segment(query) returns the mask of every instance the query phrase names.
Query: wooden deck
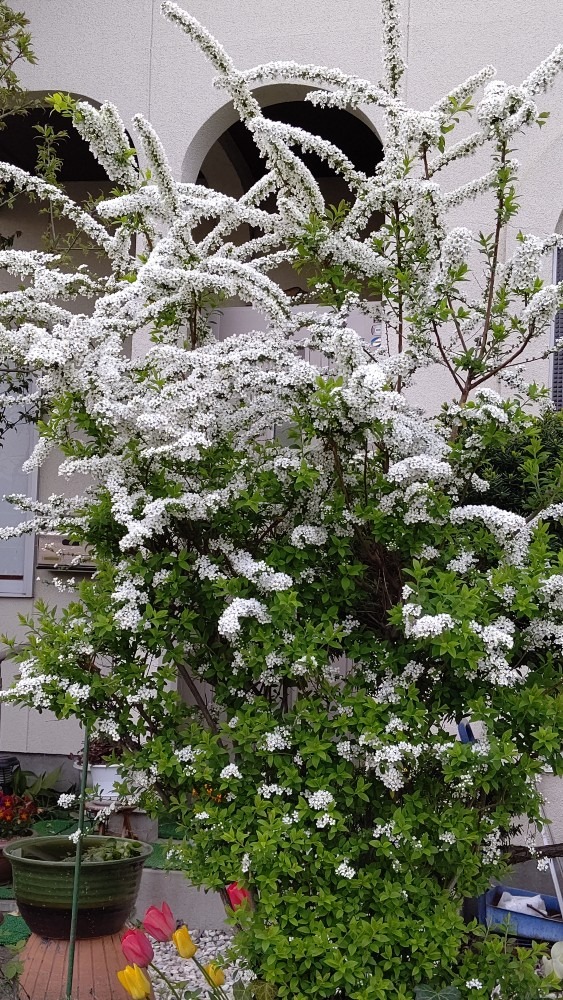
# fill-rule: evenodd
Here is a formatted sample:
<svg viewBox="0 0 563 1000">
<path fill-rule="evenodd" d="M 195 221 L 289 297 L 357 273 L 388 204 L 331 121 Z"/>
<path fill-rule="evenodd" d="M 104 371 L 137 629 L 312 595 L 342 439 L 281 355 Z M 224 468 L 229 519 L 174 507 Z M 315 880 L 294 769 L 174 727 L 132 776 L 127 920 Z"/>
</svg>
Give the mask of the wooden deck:
<svg viewBox="0 0 563 1000">
<path fill-rule="evenodd" d="M 108 936 L 77 940 L 76 945 L 72 996 L 73 1000 L 128 1000 L 128 995 L 119 982 L 116 973 L 127 965 L 120 946 L 120 934 Z M 20 1000 L 61 1000 L 66 994 L 67 965 L 68 961 L 68 941 L 43 938 L 32 934 L 20 956 L 24 967 L 20 980 Z"/>
</svg>

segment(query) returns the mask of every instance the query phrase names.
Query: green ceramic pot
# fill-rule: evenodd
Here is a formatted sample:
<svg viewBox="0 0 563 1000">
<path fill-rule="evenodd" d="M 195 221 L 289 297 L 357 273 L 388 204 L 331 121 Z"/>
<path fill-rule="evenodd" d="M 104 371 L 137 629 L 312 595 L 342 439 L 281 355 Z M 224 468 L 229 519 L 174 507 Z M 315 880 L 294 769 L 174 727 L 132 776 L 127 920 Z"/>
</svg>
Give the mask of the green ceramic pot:
<svg viewBox="0 0 563 1000">
<path fill-rule="evenodd" d="M 47 938 L 69 939 L 74 875 L 74 860 L 67 857 L 72 846 L 67 835 L 14 841 L 3 849 L 12 864 L 14 893 L 21 915 L 34 933 Z M 135 847 L 135 855 L 110 861 L 86 861 L 81 865 L 77 935 L 82 939 L 116 933 L 122 929 L 135 903 L 139 888 L 143 865 L 153 849 L 150 845 L 137 841 L 124 841 Z M 87 835 L 83 841 L 83 850 L 107 844 L 108 838 Z M 111 838 L 120 841 L 124 838 Z"/>
</svg>

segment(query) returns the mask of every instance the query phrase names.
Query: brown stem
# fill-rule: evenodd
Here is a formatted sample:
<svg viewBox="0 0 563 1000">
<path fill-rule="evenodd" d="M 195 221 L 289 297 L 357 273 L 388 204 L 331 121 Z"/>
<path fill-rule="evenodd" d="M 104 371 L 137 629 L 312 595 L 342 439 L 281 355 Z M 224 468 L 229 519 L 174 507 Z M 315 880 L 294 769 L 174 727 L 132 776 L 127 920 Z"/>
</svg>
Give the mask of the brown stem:
<svg viewBox="0 0 563 1000">
<path fill-rule="evenodd" d="M 197 298 L 195 292 L 192 292 L 192 311 L 189 318 L 190 342 L 191 350 L 195 350 L 197 346 L 197 319 L 198 309 Z"/>
<path fill-rule="evenodd" d="M 446 353 L 442 344 L 436 321 L 434 319 L 432 322 L 433 331 L 440 354 L 444 363 L 450 372 L 459 390 L 463 392 L 463 383 L 457 374 Z"/>
<path fill-rule="evenodd" d="M 539 846 L 532 851 L 524 845 L 510 845 L 507 849 L 507 860 L 512 864 L 520 864 L 536 858 L 550 858 L 563 857 L 563 843 L 559 842 L 551 845 Z"/>
<path fill-rule="evenodd" d="M 511 355 L 486 374 L 477 379 L 473 383 L 473 388 L 484 381 L 493 376 L 513 363 L 524 351 L 534 336 L 534 329 L 532 327 L 519 348 Z"/>
<path fill-rule="evenodd" d="M 486 350 L 488 334 L 490 327 L 495 289 L 495 284 L 498 262 L 500 243 L 500 237 L 502 229 L 502 218 L 504 206 L 504 193 L 501 186 L 498 193 L 498 198 L 496 222 L 493 246 L 493 253 L 490 268 L 489 281 L 489 285 L 481 346 L 479 354 L 479 360 L 483 359 Z M 500 163 L 501 167 L 505 165 L 506 160 L 507 148 L 506 140 L 501 144 Z"/>
<path fill-rule="evenodd" d="M 218 728 L 199 689 L 184 664 L 178 663 L 177 668 L 180 675 L 188 687 L 194 699 L 197 706 L 206 722 L 209 729 L 214 735 L 218 735 Z"/>
<path fill-rule="evenodd" d="M 349 491 L 345 482 L 341 459 L 336 444 L 331 437 L 328 442 L 333 458 L 335 471 L 338 479 L 339 485 L 345 498 L 347 503 L 349 503 L 350 499 Z"/>
</svg>

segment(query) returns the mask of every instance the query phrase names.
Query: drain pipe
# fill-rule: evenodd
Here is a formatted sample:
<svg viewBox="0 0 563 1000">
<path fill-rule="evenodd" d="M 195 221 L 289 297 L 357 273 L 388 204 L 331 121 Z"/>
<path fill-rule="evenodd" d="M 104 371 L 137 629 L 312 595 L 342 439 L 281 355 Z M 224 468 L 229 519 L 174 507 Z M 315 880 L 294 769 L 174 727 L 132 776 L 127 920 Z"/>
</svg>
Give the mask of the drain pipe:
<svg viewBox="0 0 563 1000">
<path fill-rule="evenodd" d="M 82 844 L 84 825 L 86 789 L 87 782 L 89 738 L 88 727 L 86 724 L 84 730 L 82 772 L 81 776 L 79 806 L 78 835 L 76 846 L 70 932 L 68 956 L 66 995 L 66 1000 L 72 1000 L 72 989 L 76 940 L 80 879 L 80 873 L 82 854 Z"/>
</svg>

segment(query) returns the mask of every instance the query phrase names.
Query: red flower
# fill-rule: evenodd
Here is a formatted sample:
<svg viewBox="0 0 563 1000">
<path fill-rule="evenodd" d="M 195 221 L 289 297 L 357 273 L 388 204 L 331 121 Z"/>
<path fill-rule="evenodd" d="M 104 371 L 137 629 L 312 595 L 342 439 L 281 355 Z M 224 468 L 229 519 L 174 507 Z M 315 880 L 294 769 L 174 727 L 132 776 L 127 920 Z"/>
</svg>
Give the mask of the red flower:
<svg viewBox="0 0 563 1000">
<path fill-rule="evenodd" d="M 143 921 L 143 925 L 146 931 L 156 940 L 162 942 L 170 940 L 173 932 L 176 928 L 176 921 L 168 904 L 164 902 L 161 908 L 154 906 L 148 907 Z"/>
<path fill-rule="evenodd" d="M 153 961 L 154 953 L 151 943 L 145 934 L 139 929 L 131 929 L 126 932 L 121 940 L 121 944 L 122 950 L 127 961 L 140 967 L 145 968 Z"/>
<path fill-rule="evenodd" d="M 250 902 L 250 893 L 236 882 L 234 882 L 227 886 L 226 890 L 229 902 L 233 910 L 235 910 L 246 902 Z"/>
</svg>

